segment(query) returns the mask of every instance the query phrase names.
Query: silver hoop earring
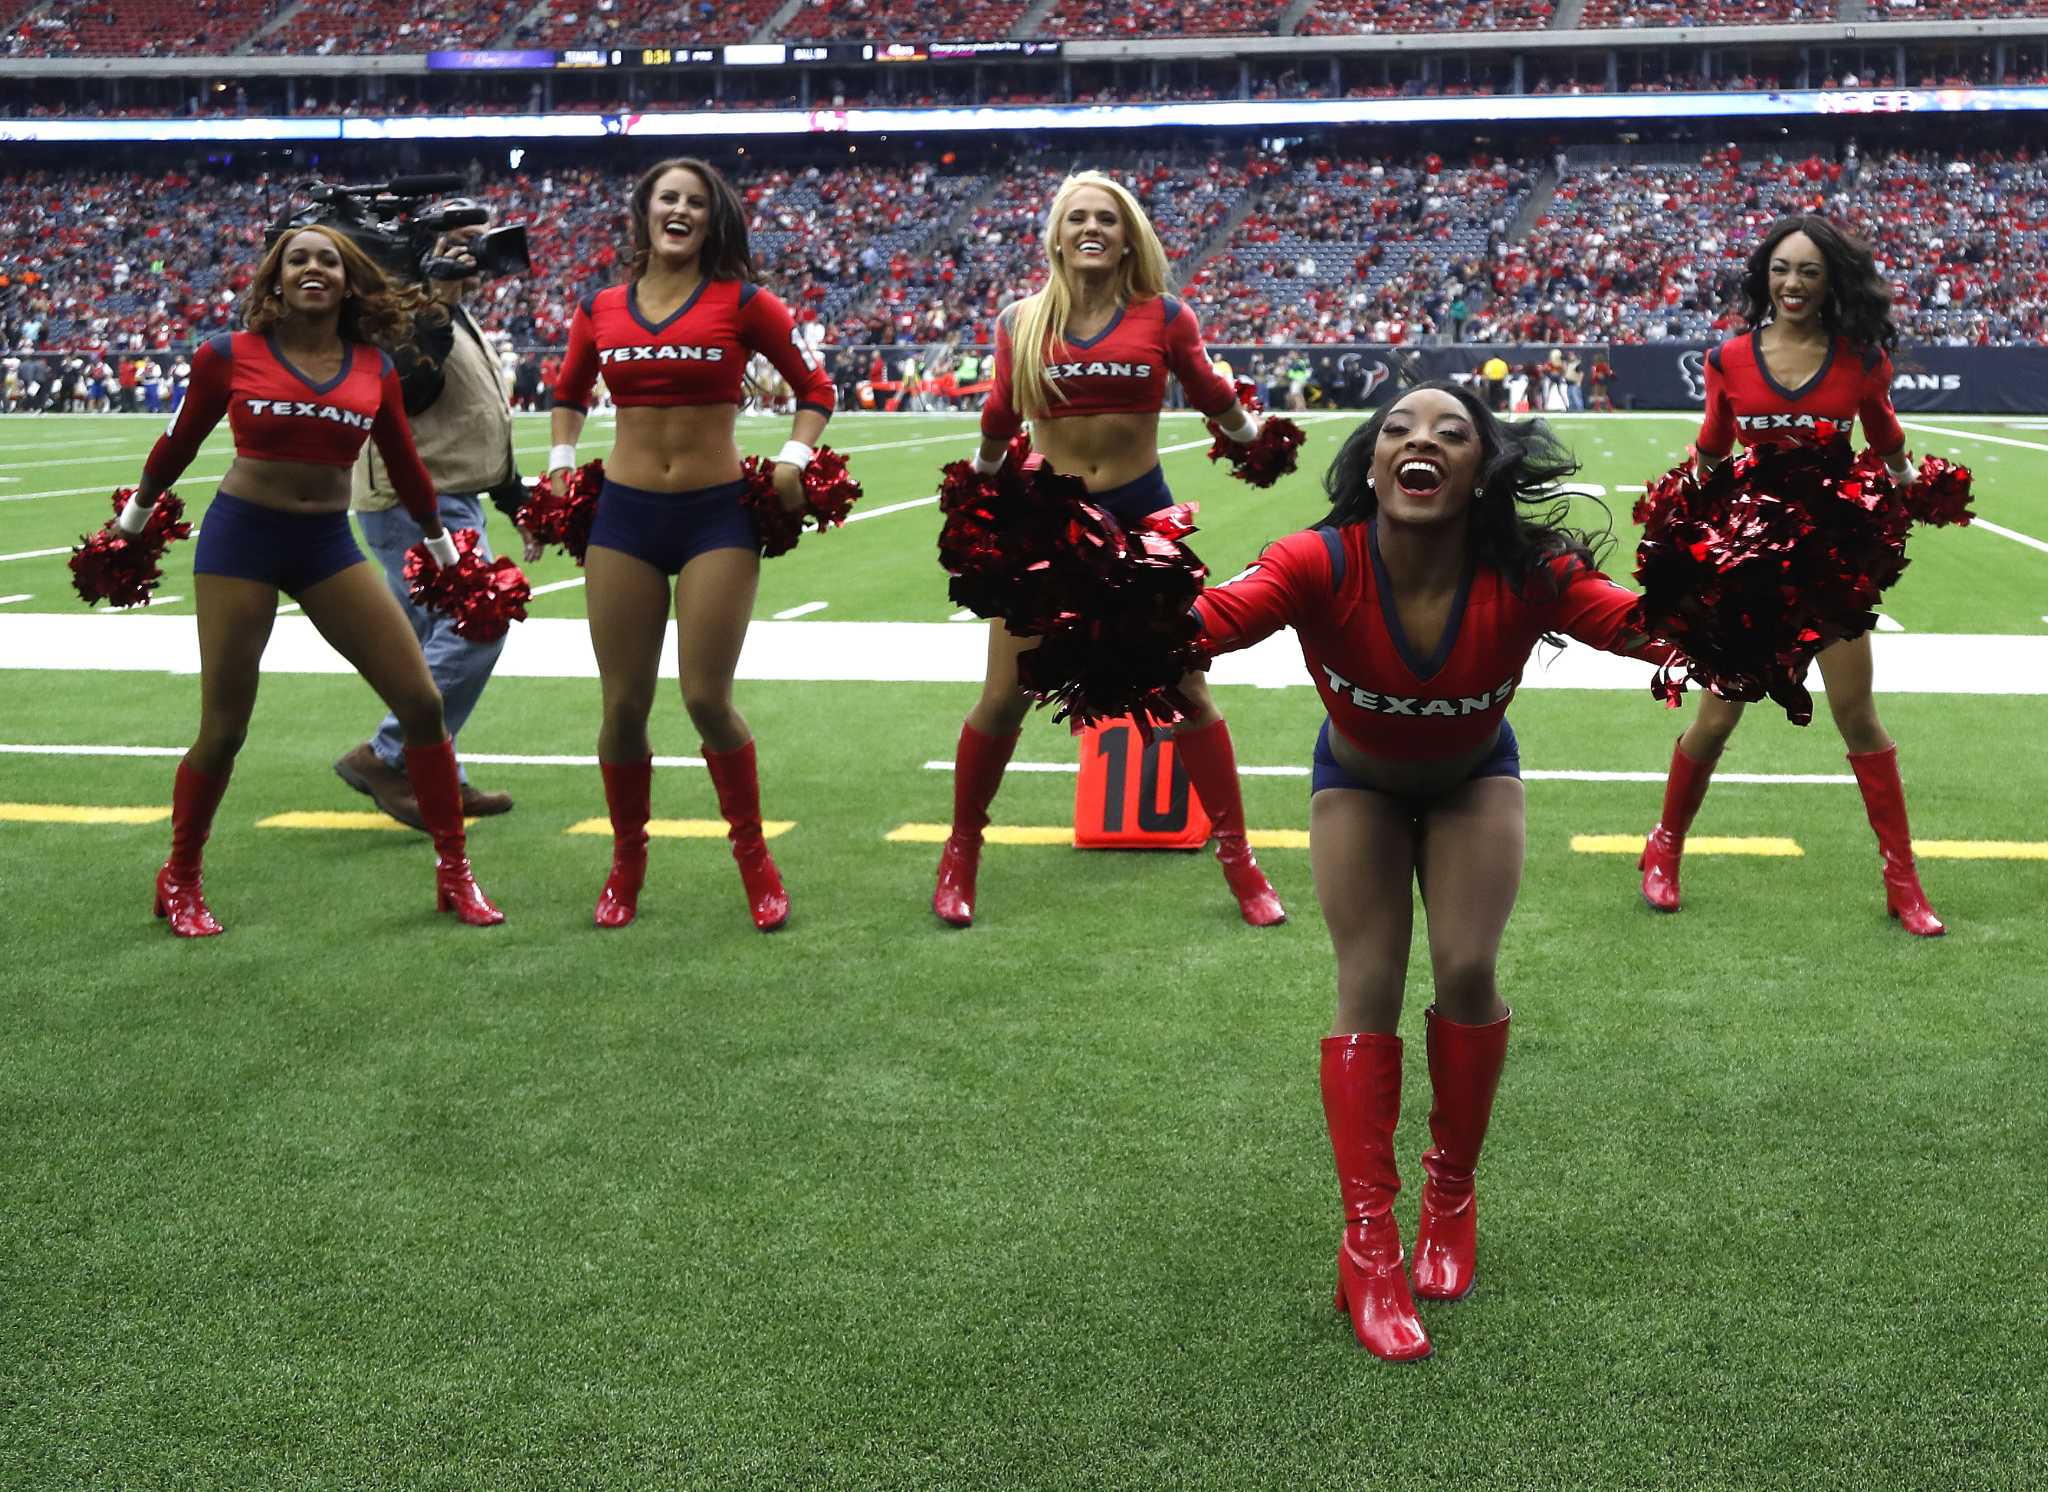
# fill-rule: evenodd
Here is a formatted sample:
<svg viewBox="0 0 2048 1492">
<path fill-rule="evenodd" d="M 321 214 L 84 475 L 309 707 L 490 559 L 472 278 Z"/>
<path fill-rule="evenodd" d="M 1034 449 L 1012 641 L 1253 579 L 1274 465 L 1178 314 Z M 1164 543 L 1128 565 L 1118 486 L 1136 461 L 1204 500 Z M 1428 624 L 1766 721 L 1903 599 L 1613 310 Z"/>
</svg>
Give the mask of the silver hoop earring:
<svg viewBox="0 0 2048 1492">
<path fill-rule="evenodd" d="M 1475 500 L 1485 498 L 1485 489 L 1481 486 L 1475 486 L 1473 494 Z"/>
<path fill-rule="evenodd" d="M 1374 478 L 1369 475 L 1364 482 L 1368 490 L 1373 490 L 1375 486 Z"/>
</svg>

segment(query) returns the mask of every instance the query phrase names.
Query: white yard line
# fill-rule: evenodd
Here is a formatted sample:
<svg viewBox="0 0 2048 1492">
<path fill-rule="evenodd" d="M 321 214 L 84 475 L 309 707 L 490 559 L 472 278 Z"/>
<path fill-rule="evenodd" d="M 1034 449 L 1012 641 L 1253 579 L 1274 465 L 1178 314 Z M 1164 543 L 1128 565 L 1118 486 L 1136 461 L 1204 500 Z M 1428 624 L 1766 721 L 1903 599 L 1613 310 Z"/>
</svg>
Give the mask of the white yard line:
<svg viewBox="0 0 2048 1492">
<path fill-rule="evenodd" d="M 850 513 L 845 521 L 849 524 L 911 509 L 934 505 L 939 502 L 939 497 L 935 494 L 929 496 L 874 508 L 868 508 Z"/>
<path fill-rule="evenodd" d="M 2048 554 L 2048 542 L 2027 535 L 1980 518 L 1974 518 L 1970 526 L 1974 528 L 1978 528 Z"/>
<path fill-rule="evenodd" d="M 1658 783 L 1666 782 L 1666 771 L 1530 770 L 1522 772 L 1523 780 L 1548 781 Z M 1763 774 L 1722 772 L 1715 775 L 1715 783 L 1770 785 L 1853 785 L 1856 780 L 1852 774 Z M 1305 778 L 1311 776 L 1312 768 L 1302 765 L 1267 766 L 1239 764 L 1239 776 Z M 1046 774 L 1078 774 L 1079 763 L 1011 761 L 1005 771 Z M 950 772 L 955 769 L 952 760 L 934 760 L 923 763 L 925 770 Z"/>
<path fill-rule="evenodd" d="M 1958 439 L 1965 439 L 2041 452 L 2048 452 L 2048 444 L 1981 432 L 1952 429 L 1915 420 L 1900 420 L 1902 428 Z"/>
<path fill-rule="evenodd" d="M 530 594 L 535 597 L 546 594 L 585 586 L 587 577 L 579 576 L 564 580 L 533 587 Z"/>
<path fill-rule="evenodd" d="M 11 494 L 0 494 L 0 502 L 16 502 L 46 498 L 98 494 L 110 497 L 114 487 L 102 485 L 89 488 L 57 489 Z M 187 474 L 180 482 L 202 485 L 218 482 L 224 476 L 224 472 L 219 474 L 203 475 Z"/>
<path fill-rule="evenodd" d="M 66 554 L 71 552 L 70 546 L 26 551 L 0 555 L 0 562 L 40 558 Z"/>
<path fill-rule="evenodd" d="M 33 593 L 19 593 L 0 597 L 0 605 L 8 605 L 33 599 Z"/>
<path fill-rule="evenodd" d="M 131 758 L 171 758 L 184 756 L 188 748 L 175 746 L 129 746 L 93 744 L 40 743 L 36 744 L 0 744 L 0 755 Z M 593 755 L 548 755 L 463 752 L 462 759 L 471 764 L 595 767 L 599 759 Z M 705 765 L 704 759 L 692 756 L 654 756 L 653 765 L 665 768 L 699 768 Z"/>
<path fill-rule="evenodd" d="M 820 600 L 808 602 L 774 613 L 773 619 L 779 621 L 793 620 L 819 612 L 828 608 L 829 603 Z"/>
</svg>

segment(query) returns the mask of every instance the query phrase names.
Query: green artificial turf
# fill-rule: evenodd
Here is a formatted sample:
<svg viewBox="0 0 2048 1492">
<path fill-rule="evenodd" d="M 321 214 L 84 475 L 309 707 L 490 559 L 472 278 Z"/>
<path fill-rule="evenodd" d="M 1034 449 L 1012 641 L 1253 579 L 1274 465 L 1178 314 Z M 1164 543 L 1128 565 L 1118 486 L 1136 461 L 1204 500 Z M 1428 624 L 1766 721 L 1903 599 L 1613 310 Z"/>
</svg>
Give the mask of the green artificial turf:
<svg viewBox="0 0 2048 1492">
<path fill-rule="evenodd" d="M 1885 919 L 1874 844 L 1851 785 L 1717 785 L 1696 832 L 1794 837 L 1801 858 L 1688 858 L 1684 912 L 1650 914 L 1627 857 L 1573 853 L 1572 834 L 1641 834 L 1657 814 L 1655 783 L 1530 781 L 1528 867 L 1500 966 L 1515 1033 L 1482 1173 L 1480 1288 L 1468 1303 L 1424 1308 L 1437 1356 L 1399 1369 L 1362 1354 L 1329 1301 L 1340 1216 L 1314 1079 L 1332 965 L 1302 851 L 1261 854 L 1293 917 L 1277 930 L 1244 928 L 1209 857 L 991 847 L 972 930 L 941 929 L 927 908 L 936 848 L 884 840 L 902 822 L 943 822 L 965 685 L 740 683 L 795 909 L 785 932 L 756 934 L 722 841 L 658 840 L 640 922 L 615 935 L 588 926 L 609 844 L 563 830 L 604 810 L 594 768 L 479 766 L 518 806 L 471 833 L 477 874 L 511 920 L 480 932 L 431 913 L 431 849 L 418 834 L 257 829 L 281 810 L 367 808 L 328 769 L 380 713 L 353 677 L 269 677 L 206 861 L 224 938 L 180 944 L 146 909 L 169 826 L 0 825 L 0 1488 L 2028 1488 L 2048 1481 L 2044 1374 L 2044 861 L 1926 861 L 1922 872 L 1950 935 L 1923 943 Z M 1884 696 L 1921 838 L 2048 840 L 2039 696 Z M 823 619 L 943 620 L 930 508 L 855 524 L 765 568 L 760 614 L 824 598 Z M 198 716 L 191 677 L 0 671 L 4 742 L 182 747 Z M 2048 557 L 1982 532 L 1916 534 L 1913 568 L 1885 606 L 1911 629 L 2039 635 Z M 1680 720 L 1640 694 L 1530 689 L 1512 707 L 1526 768 L 1660 771 Z M 471 753 L 589 753 L 597 719 L 594 680 L 497 679 L 463 739 Z M 1221 572 L 1314 511 L 1305 481 L 1267 496 L 1233 489 L 1193 453 L 1167 459 Z M 171 759 L 0 755 L 0 802 L 160 805 Z M 1304 764 L 1318 716 L 1309 691 L 1218 688 L 1245 764 Z M 1643 481 L 1690 435 L 1680 422 L 1574 425 L 1594 481 Z M 1727 771 L 1840 774 L 1840 740 L 1754 710 Z M 1419 1042 L 1428 962 L 1419 935 L 1409 974 L 1400 1224 L 1411 1235 L 1429 1095 Z M 0 503 L 1 553 L 66 543 L 102 497 Z M 972 426 L 954 442 L 854 457 L 875 504 L 920 496 Z M 1073 777 L 1012 773 L 995 810 L 1000 824 L 1066 823 Z M 1243 785 L 1254 828 L 1305 827 L 1306 782 L 1253 775 Z M 2040 537 L 2039 484 L 1984 479 L 1981 513 Z M 657 815 L 711 817 L 709 780 L 687 766 L 656 773 Z M 8 562 L 0 585 L 62 611 L 62 559 Z M 0 475 L 20 450 L 88 422 L 0 423 Z M 1073 761 L 1068 733 L 1035 717 L 1018 759 Z M 657 752 L 696 751 L 672 688 L 655 715 Z M 847 444 L 914 438 L 911 422 L 843 421 Z"/>
</svg>

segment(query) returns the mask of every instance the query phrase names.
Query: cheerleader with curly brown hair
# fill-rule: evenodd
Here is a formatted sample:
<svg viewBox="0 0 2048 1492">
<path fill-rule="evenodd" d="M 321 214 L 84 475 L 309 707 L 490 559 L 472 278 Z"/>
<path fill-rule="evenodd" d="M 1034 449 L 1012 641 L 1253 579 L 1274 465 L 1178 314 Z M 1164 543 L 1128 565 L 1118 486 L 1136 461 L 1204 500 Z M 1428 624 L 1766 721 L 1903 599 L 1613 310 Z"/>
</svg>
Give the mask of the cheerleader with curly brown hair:
<svg viewBox="0 0 2048 1492">
<path fill-rule="evenodd" d="M 457 765 L 437 690 L 412 627 L 378 567 L 365 559 L 349 528 L 350 473 L 366 439 L 375 442 L 438 564 L 455 564 L 457 552 L 437 513 L 434 487 L 414 448 L 389 347 L 408 339 L 415 315 L 433 314 L 421 293 L 393 285 L 361 250 L 336 230 L 312 225 L 279 236 L 261 261 L 241 307 L 242 332 L 213 338 L 194 353 L 189 391 L 176 420 L 147 458 L 142 483 L 114 524 L 138 534 L 158 496 L 172 486 L 224 415 L 233 433 L 236 455 L 204 517 L 193 559 L 201 669 L 201 720 L 198 736 L 176 769 L 171 853 L 156 880 L 155 911 L 179 937 L 204 937 L 224 931 L 201 892 L 201 853 L 253 711 L 262 659 L 282 592 L 291 595 L 327 642 L 362 674 L 401 723 L 408 773 L 437 852 L 436 906 L 475 926 L 504 920 L 477 885 L 467 860 Z"/>
</svg>

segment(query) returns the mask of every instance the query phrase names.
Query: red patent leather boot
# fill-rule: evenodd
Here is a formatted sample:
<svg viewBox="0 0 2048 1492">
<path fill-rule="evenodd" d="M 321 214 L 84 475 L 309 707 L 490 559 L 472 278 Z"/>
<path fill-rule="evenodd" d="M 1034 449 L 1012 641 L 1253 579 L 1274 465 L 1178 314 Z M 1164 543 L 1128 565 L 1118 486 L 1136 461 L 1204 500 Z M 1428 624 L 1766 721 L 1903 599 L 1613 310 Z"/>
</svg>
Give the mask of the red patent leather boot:
<svg viewBox="0 0 2048 1492">
<path fill-rule="evenodd" d="M 1706 794 L 1716 764 L 1713 760 L 1699 761 L 1686 754 L 1681 745 L 1675 743 L 1668 775 L 1661 818 L 1649 835 L 1638 866 L 1643 871 L 1642 896 L 1654 910 L 1675 912 L 1680 906 L 1679 868 L 1685 837 Z"/>
<path fill-rule="evenodd" d="M 226 774 L 216 777 L 202 773 L 180 760 L 174 781 L 172 849 L 155 882 L 154 915 L 165 920 L 174 935 L 191 938 L 220 935 L 225 930 L 204 901 L 201 870 L 202 853 L 218 805 L 229 782 Z"/>
<path fill-rule="evenodd" d="M 1431 1346 L 1414 1306 L 1391 1207 L 1400 1187 L 1392 1143 L 1399 1114 L 1402 1042 L 1391 1034 L 1357 1033 L 1325 1038 L 1321 1044 L 1321 1090 L 1346 1220 L 1337 1262 L 1336 1310 L 1349 1315 L 1359 1343 L 1384 1361 L 1412 1361 L 1429 1355 Z"/>
<path fill-rule="evenodd" d="M 972 924 L 979 859 L 990 808 L 1020 735 L 990 736 L 965 723 L 956 746 L 952 828 L 941 854 L 932 906 L 940 920 L 952 926 L 966 927 Z"/>
<path fill-rule="evenodd" d="M 1246 838 L 1243 805 L 1234 749 L 1225 721 L 1220 718 L 1199 729 L 1175 731 L 1173 742 L 1205 811 L 1209 814 L 1217 844 L 1217 858 L 1246 923 L 1257 928 L 1285 922 L 1285 908 L 1255 860 Z"/>
<path fill-rule="evenodd" d="M 466 835 L 461 806 L 461 783 L 452 741 L 444 740 L 429 747 L 405 747 L 406 765 L 421 817 L 433 839 L 437 855 L 435 879 L 437 912 L 453 912 L 461 922 L 474 926 L 490 926 L 504 922 L 504 914 L 490 902 L 476 882 L 466 855 Z"/>
<path fill-rule="evenodd" d="M 1908 932 L 1921 937 L 1941 936 L 1946 928 L 1931 908 L 1917 876 L 1902 783 L 1897 764 L 1897 749 L 1895 744 L 1879 752 L 1847 755 L 1865 802 L 1868 819 L 1879 841 L 1888 911 Z"/>
<path fill-rule="evenodd" d="M 784 926 L 790 916 L 790 901 L 762 832 L 755 746 L 751 740 L 730 752 L 715 752 L 700 746 L 710 771 L 722 815 L 730 826 L 728 835 L 756 927 L 765 933 Z"/>
<path fill-rule="evenodd" d="M 1415 1293 L 1426 1300 L 1455 1301 L 1469 1295 L 1475 1281 L 1476 1227 L 1475 1170 L 1491 1113 L 1507 1046 L 1509 1016 L 1479 1027 L 1450 1022 L 1433 1008 L 1426 1013 L 1427 1055 L 1434 1096 L 1429 1121 L 1434 1144 L 1422 1157 L 1425 1174 L 1412 1274 Z"/>
<path fill-rule="evenodd" d="M 638 762 L 600 762 L 609 814 L 614 833 L 613 864 L 596 903 L 594 924 L 601 928 L 620 928 L 632 923 L 637 913 L 637 898 L 644 883 L 649 840 L 646 827 L 651 814 L 652 754 Z"/>
</svg>

